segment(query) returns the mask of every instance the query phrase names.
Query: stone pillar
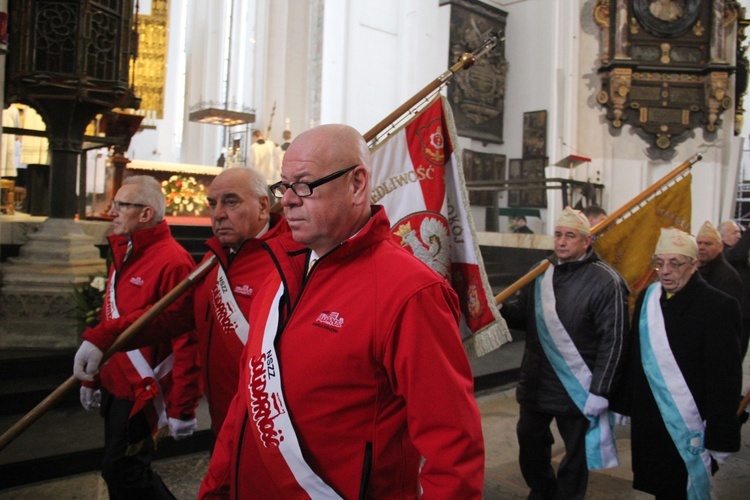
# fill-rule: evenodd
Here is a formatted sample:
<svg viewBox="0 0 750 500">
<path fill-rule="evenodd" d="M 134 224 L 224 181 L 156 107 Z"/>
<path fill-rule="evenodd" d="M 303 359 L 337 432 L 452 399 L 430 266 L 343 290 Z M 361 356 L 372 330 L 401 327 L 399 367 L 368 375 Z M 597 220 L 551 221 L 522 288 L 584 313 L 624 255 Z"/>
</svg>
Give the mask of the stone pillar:
<svg viewBox="0 0 750 500">
<path fill-rule="evenodd" d="M 73 287 L 89 282 L 90 276 L 106 272 L 105 261 L 100 258 L 95 239 L 85 233 L 82 225 L 70 219 L 49 218 L 41 224 L 38 231 L 29 235 L 28 240 L 21 248 L 19 257 L 10 259 L 2 267 L 2 283 L 0 307 L 0 348 L 72 348 L 79 345 L 81 329 L 74 316 L 75 304 L 73 297 Z"/>
<path fill-rule="evenodd" d="M 726 63 L 726 53 L 725 46 L 726 42 L 725 27 L 725 0 L 715 0 L 712 4 L 712 24 L 710 48 L 711 63 Z"/>
<path fill-rule="evenodd" d="M 615 23 L 615 33 L 614 56 L 615 59 L 628 59 L 628 9 L 626 0 L 617 0 L 616 4 Z"/>
</svg>

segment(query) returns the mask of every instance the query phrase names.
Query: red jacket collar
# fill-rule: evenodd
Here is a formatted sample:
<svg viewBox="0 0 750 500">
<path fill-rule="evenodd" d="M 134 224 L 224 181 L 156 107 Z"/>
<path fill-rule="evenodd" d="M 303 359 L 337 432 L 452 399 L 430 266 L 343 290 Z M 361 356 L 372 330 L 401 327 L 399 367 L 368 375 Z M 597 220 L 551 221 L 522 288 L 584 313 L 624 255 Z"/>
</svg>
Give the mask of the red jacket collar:
<svg viewBox="0 0 750 500">
<path fill-rule="evenodd" d="M 134 231 L 131 233 L 130 238 L 118 235 L 110 235 L 108 238 L 113 255 L 114 262 L 118 268 L 121 266 L 128 246 L 128 241 L 132 241 L 133 249 L 129 259 L 135 259 L 147 249 L 151 245 L 160 240 L 171 237 L 171 232 L 166 221 L 162 220 L 160 223 L 153 227 Z"/>
<path fill-rule="evenodd" d="M 264 242 L 290 231 L 288 224 L 282 214 L 278 213 L 270 213 L 270 226 L 268 231 L 259 238 L 252 238 L 243 242 L 237 252 L 237 256 L 250 252 L 258 248 Z M 205 242 L 209 248 L 217 257 L 225 268 L 228 266 L 228 259 L 230 252 L 229 247 L 223 246 L 217 237 L 214 236 Z"/>
<path fill-rule="evenodd" d="M 346 240 L 326 255 L 335 254 L 338 259 L 343 259 L 350 255 L 358 253 L 363 249 L 380 242 L 391 238 L 391 233 L 390 222 L 388 218 L 384 207 L 379 205 L 371 205 L 372 212 L 372 216 L 361 230 L 354 236 Z M 289 233 L 269 243 L 269 246 L 273 249 L 279 249 L 289 254 L 310 253 L 309 249 L 303 245 L 294 241 L 291 231 Z"/>
</svg>

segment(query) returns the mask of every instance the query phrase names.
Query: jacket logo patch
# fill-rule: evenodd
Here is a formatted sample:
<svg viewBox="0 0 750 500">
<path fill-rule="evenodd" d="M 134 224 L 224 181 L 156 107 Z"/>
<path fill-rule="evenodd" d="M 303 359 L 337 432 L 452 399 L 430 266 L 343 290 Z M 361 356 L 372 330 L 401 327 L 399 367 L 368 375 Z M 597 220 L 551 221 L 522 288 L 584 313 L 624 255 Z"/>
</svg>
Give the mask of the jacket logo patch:
<svg viewBox="0 0 750 500">
<path fill-rule="evenodd" d="M 312 326 L 317 326 L 328 330 L 333 332 L 337 332 L 343 326 L 344 322 L 344 318 L 340 316 L 340 312 L 332 312 L 324 311 L 318 316 Z"/>
<path fill-rule="evenodd" d="M 130 279 L 130 283 L 136 286 L 141 287 L 144 285 L 144 280 L 140 277 L 133 277 Z"/>
<path fill-rule="evenodd" d="M 268 394 L 267 383 L 269 376 L 276 377 L 276 372 L 272 350 L 267 353 L 254 357 L 249 361 L 250 379 L 249 388 L 252 414 L 252 419 L 256 426 L 263 444 L 267 448 L 273 447 L 277 448 L 284 439 L 282 429 L 277 429 L 274 420 L 280 415 L 286 413 L 280 397 L 275 393 Z"/>
<path fill-rule="evenodd" d="M 237 285 L 234 289 L 234 293 L 249 297 L 253 294 L 253 289 L 247 285 L 243 285 L 241 286 Z"/>
</svg>

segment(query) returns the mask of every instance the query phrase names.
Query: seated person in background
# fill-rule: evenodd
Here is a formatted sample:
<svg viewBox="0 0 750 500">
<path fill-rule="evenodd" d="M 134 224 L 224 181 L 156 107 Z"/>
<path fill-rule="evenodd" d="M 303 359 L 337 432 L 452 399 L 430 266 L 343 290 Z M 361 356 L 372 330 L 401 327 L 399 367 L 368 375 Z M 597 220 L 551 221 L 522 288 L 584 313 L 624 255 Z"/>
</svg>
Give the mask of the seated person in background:
<svg viewBox="0 0 750 500">
<path fill-rule="evenodd" d="M 521 215 L 521 216 L 516 217 L 515 222 L 516 227 L 513 231 L 513 233 L 529 234 L 533 234 L 533 231 L 527 226 L 527 222 L 525 216 Z"/>
</svg>

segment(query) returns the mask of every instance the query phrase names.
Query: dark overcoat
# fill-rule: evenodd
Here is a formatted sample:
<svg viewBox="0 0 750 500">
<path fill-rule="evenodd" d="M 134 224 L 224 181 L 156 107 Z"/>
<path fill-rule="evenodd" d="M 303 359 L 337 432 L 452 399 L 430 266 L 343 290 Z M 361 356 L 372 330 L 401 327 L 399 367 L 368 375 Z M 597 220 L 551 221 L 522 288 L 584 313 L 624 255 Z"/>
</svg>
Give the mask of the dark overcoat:
<svg viewBox="0 0 750 500">
<path fill-rule="evenodd" d="M 740 428 L 736 414 L 742 379 L 738 337 L 741 320 L 739 306 L 736 300 L 707 284 L 697 271 L 685 286 L 668 300 L 663 291 L 660 302 L 670 347 L 706 424 L 705 447 L 712 451 L 735 452 L 740 448 Z M 631 415 L 633 488 L 656 495 L 672 495 L 687 488 L 687 470 L 666 428 L 644 373 L 640 357 L 639 320 L 645 294 L 645 290 L 638 298 L 633 318 L 632 345 L 626 388 L 629 393 L 624 407 L 618 409 Z"/>
</svg>

